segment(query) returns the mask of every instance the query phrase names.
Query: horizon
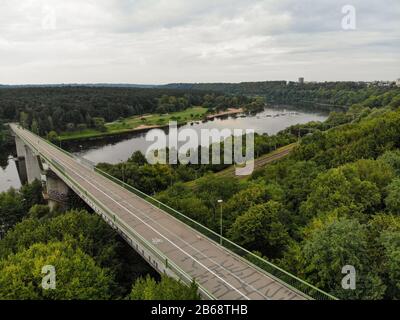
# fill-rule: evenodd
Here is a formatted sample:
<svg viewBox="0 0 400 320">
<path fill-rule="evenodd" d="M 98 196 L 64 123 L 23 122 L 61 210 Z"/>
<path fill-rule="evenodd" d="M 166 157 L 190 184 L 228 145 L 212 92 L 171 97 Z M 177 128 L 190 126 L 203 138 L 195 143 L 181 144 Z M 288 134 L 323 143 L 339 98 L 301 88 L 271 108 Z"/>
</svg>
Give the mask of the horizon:
<svg viewBox="0 0 400 320">
<path fill-rule="evenodd" d="M 273 82 L 281 82 L 285 81 L 288 83 L 298 83 L 298 80 L 286 80 L 266 80 L 231 82 L 218 81 L 216 82 L 182 82 L 160 83 L 132 83 L 112 82 L 108 82 L 78 83 L 20 83 L 13 84 L 7 83 L 0 83 L 0 87 L 3 86 L 13 87 L 22 86 L 101 86 L 122 86 L 155 87 L 159 87 L 171 85 L 188 84 L 233 84 L 250 83 Z M 317 83 L 371 83 L 377 82 L 388 83 L 396 83 L 400 78 L 397 78 L 392 80 L 384 79 L 379 79 L 367 81 L 363 80 L 341 80 L 331 81 L 327 80 L 317 81 L 309 80 L 308 82 L 305 78 L 304 84 Z"/>
</svg>

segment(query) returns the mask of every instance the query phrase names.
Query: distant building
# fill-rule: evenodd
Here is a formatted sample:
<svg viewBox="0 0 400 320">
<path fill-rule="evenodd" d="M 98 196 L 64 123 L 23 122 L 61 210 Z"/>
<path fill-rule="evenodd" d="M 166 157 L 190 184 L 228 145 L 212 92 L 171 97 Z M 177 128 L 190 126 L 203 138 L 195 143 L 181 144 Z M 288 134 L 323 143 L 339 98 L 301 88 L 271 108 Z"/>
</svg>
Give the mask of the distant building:
<svg viewBox="0 0 400 320">
<path fill-rule="evenodd" d="M 400 87 L 400 78 L 396 80 L 396 84 L 399 88 Z"/>
<path fill-rule="evenodd" d="M 298 80 L 299 84 L 304 84 L 304 77 L 300 77 Z"/>
</svg>

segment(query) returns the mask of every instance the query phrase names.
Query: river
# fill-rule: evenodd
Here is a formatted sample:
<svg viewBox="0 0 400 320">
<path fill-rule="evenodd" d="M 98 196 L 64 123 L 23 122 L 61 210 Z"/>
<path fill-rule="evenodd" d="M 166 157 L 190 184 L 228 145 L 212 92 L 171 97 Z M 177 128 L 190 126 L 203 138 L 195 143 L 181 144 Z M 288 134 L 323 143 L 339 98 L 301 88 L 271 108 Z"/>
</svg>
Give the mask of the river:
<svg viewBox="0 0 400 320">
<path fill-rule="evenodd" d="M 256 133 L 273 135 L 286 128 L 293 125 L 306 123 L 312 121 L 324 121 L 328 116 L 328 112 L 316 109 L 312 110 L 300 110 L 296 108 L 284 107 L 275 107 L 273 108 L 267 108 L 263 111 L 255 115 L 242 117 L 243 116 L 230 116 L 216 119 L 205 122 L 198 122 L 182 126 L 180 129 L 191 128 L 198 132 L 202 129 L 254 129 Z M 95 163 L 105 162 L 114 163 L 125 161 L 137 150 L 145 152 L 152 143 L 145 140 L 146 133 L 131 133 L 120 136 L 108 137 L 103 139 L 64 143 L 63 148 Z M 0 192 L 4 191 L 12 187 L 19 188 L 21 184 L 18 175 L 15 163 L 13 159 L 9 157 L 8 164 L 4 168 L 0 167 Z"/>
</svg>

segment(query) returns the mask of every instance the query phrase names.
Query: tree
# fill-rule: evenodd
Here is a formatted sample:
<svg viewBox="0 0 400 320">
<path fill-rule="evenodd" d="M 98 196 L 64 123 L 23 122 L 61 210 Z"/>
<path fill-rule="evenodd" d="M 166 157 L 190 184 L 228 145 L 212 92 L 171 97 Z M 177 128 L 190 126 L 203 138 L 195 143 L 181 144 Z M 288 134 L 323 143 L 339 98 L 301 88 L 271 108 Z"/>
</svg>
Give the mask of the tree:
<svg viewBox="0 0 400 320">
<path fill-rule="evenodd" d="M 102 265 L 108 261 L 112 261 L 114 256 L 109 254 L 116 247 L 115 234 L 98 216 L 89 214 L 85 211 L 72 211 L 50 218 L 43 217 L 43 207 L 34 207 L 30 210 L 32 215 L 39 214 L 42 218 L 41 220 L 31 216 L 20 223 L 16 225 L 14 229 L 10 230 L 0 243 L 0 256 L 5 256 L 11 253 L 15 253 L 19 250 L 28 248 L 35 243 L 39 242 L 44 243 L 62 241 L 66 239 L 74 239 L 79 247 L 87 254 L 93 257 Z"/>
<path fill-rule="evenodd" d="M 290 239 L 285 226 L 281 223 L 280 219 L 283 214 L 284 210 L 283 206 L 279 203 L 275 201 L 270 201 L 266 203 L 253 206 L 245 213 L 237 218 L 233 224 L 229 232 L 231 239 L 235 242 L 251 250 L 259 251 L 268 257 L 276 257 L 280 255 L 286 247 Z"/>
<path fill-rule="evenodd" d="M 251 207 L 255 205 L 264 203 L 270 200 L 281 201 L 283 196 L 283 192 L 281 188 L 276 184 L 272 184 L 266 185 L 263 183 L 255 183 L 250 185 L 246 188 L 233 195 L 226 203 L 224 207 L 224 224 L 226 227 L 230 227 L 237 217 L 248 211 Z"/>
<path fill-rule="evenodd" d="M 385 258 L 383 266 L 388 279 L 387 284 L 388 288 L 387 297 L 396 299 L 400 299 L 400 231 L 385 231 L 380 238 L 380 243 L 384 249 L 384 254 Z"/>
<path fill-rule="evenodd" d="M 27 213 L 32 206 L 36 204 L 45 204 L 45 202 L 42 193 L 42 185 L 40 181 L 36 179 L 30 184 L 26 184 L 21 187 L 19 191 L 22 197 L 22 199 L 26 213 Z"/>
<path fill-rule="evenodd" d="M 365 227 L 356 220 L 344 219 L 339 219 L 331 222 L 315 230 L 313 234 L 302 244 L 301 253 L 302 264 L 305 271 L 306 279 L 311 283 L 320 288 L 325 290 L 339 298 L 346 299 L 380 299 L 384 296 L 385 288 L 376 271 L 370 268 L 371 262 L 369 258 L 367 235 Z M 347 265 L 355 266 L 356 272 L 356 290 L 344 290 L 341 285 L 343 277 L 342 268 Z"/>
<path fill-rule="evenodd" d="M 146 158 L 142 153 L 141 151 L 135 151 L 128 161 L 131 162 L 132 162 L 140 166 L 145 164 L 147 163 L 147 159 Z"/>
<path fill-rule="evenodd" d="M 76 128 L 77 128 L 77 130 L 81 132 L 86 130 L 87 129 L 87 125 L 84 123 L 79 123 Z"/>
<path fill-rule="evenodd" d="M 57 133 L 58 132 L 52 131 L 51 130 L 48 134 L 48 140 L 53 143 L 57 143 L 59 141 L 59 137 Z"/>
<path fill-rule="evenodd" d="M 36 134 L 40 134 L 40 130 L 38 122 L 35 118 L 34 120 L 33 118 L 31 126 L 31 131 Z"/>
<path fill-rule="evenodd" d="M 173 279 L 163 275 L 158 283 L 152 278 L 148 276 L 145 278 L 139 278 L 134 284 L 131 293 L 128 297 L 132 300 L 200 300 L 200 297 L 198 293 L 198 288 L 197 284 L 193 281 L 189 287 Z"/>
<path fill-rule="evenodd" d="M 20 195 L 16 190 L 12 189 L 6 192 L 0 193 L 0 240 L 7 231 L 14 225 L 21 220 L 26 213 L 24 209 L 24 204 Z"/>
<path fill-rule="evenodd" d="M 43 218 L 47 218 L 51 216 L 51 214 L 50 209 L 48 205 L 42 205 L 36 204 L 30 208 L 28 215 L 29 218 L 37 219 L 39 220 Z"/>
<path fill-rule="evenodd" d="M 105 132 L 107 129 L 105 125 L 105 119 L 100 117 L 94 117 L 93 119 L 94 125 L 96 130 L 103 132 Z"/>
<path fill-rule="evenodd" d="M 387 196 L 385 200 L 385 203 L 389 211 L 395 214 L 399 214 L 400 216 L 400 178 L 395 178 L 392 182 L 387 188 L 388 195 Z"/>
<path fill-rule="evenodd" d="M 363 218 L 363 213 L 367 213 L 371 214 L 380 208 L 383 190 L 393 177 L 393 173 L 388 166 L 379 161 L 367 160 L 360 160 L 360 161 L 329 170 L 319 175 L 312 184 L 312 191 L 305 202 L 301 206 L 301 213 L 306 217 L 311 217 L 321 214 L 325 214 L 334 210 L 352 215 L 359 218 Z"/>
<path fill-rule="evenodd" d="M 391 151 L 388 151 L 383 154 L 379 159 L 384 162 L 390 165 L 394 170 L 397 176 L 400 176 L 400 150 L 395 150 Z"/>
<path fill-rule="evenodd" d="M 39 243 L 32 245 L 29 249 L 21 251 L 0 261 L 0 299 L 51 299 L 49 300 L 70 299 L 106 299 L 110 298 L 110 289 L 113 282 L 111 276 L 97 265 L 92 258 L 82 252 L 79 248 L 75 248 L 71 243 L 63 242 L 55 242 L 46 244 Z M 55 282 L 56 288 L 46 290 L 42 288 L 42 280 L 44 276 L 41 269 L 47 265 L 54 266 L 56 274 Z"/>
<path fill-rule="evenodd" d="M 20 123 L 22 127 L 27 128 L 29 127 L 29 117 L 28 113 L 22 111 L 20 114 Z"/>
</svg>

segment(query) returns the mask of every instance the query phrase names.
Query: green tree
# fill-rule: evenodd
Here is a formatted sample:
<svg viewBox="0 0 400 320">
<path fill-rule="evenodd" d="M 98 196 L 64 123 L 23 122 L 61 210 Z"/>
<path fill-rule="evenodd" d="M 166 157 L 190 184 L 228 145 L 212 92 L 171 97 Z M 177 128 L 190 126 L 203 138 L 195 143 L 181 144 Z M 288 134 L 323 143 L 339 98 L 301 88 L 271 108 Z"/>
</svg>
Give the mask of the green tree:
<svg viewBox="0 0 400 320">
<path fill-rule="evenodd" d="M 28 213 L 29 210 L 33 205 L 38 204 L 45 204 L 45 202 L 42 193 L 42 185 L 40 181 L 36 179 L 30 184 L 26 184 L 21 187 L 19 191 L 21 195 L 25 210 L 25 213 Z"/>
<path fill-rule="evenodd" d="M 389 211 L 395 214 L 399 214 L 400 216 L 400 178 L 395 178 L 392 182 L 387 188 L 388 194 L 385 200 L 385 203 Z"/>
<path fill-rule="evenodd" d="M 387 275 L 387 287 L 388 285 L 387 293 L 387 297 L 391 299 L 400 299 L 400 230 L 396 231 L 386 231 L 381 235 L 380 239 L 380 243 L 384 249 L 384 255 L 385 259 L 383 264 L 384 270 Z"/>
<path fill-rule="evenodd" d="M 397 176 L 400 176 L 400 150 L 395 150 L 391 151 L 388 151 L 383 154 L 379 159 L 384 162 L 390 165 L 394 170 Z"/>
<path fill-rule="evenodd" d="M 30 208 L 28 215 L 29 218 L 37 219 L 39 220 L 43 218 L 47 218 L 51 216 L 51 214 L 50 209 L 48 205 L 42 205 L 36 204 Z"/>
<path fill-rule="evenodd" d="M 21 220 L 26 213 L 24 209 L 24 205 L 23 200 L 20 194 L 14 189 L 10 189 L 10 190 L 6 192 L 0 193 L 0 240 L 7 231 L 14 225 Z"/>
<path fill-rule="evenodd" d="M 141 166 L 147 163 L 147 159 L 146 158 L 142 153 L 141 151 L 135 151 L 128 161 L 131 162 L 132 162 L 140 166 Z"/>
<path fill-rule="evenodd" d="M 385 288 L 376 271 L 370 268 L 371 262 L 369 256 L 366 228 L 356 220 L 344 219 L 335 220 L 321 228 L 316 229 L 312 235 L 302 244 L 301 253 L 302 264 L 305 271 L 306 279 L 318 287 L 323 289 L 340 298 L 345 299 L 380 299 L 384 296 Z M 356 272 L 356 290 L 344 290 L 341 284 L 343 277 L 342 268 L 347 265 L 355 266 Z"/>
<path fill-rule="evenodd" d="M 233 241 L 251 250 L 258 251 L 271 258 L 279 256 L 286 248 L 289 242 L 290 238 L 287 232 L 286 228 L 280 220 L 285 210 L 281 204 L 275 201 L 270 201 L 266 203 L 253 206 L 245 213 L 237 218 L 229 231 L 230 237 Z"/>
<path fill-rule="evenodd" d="M 31 131 L 36 134 L 40 134 L 40 130 L 38 122 L 35 118 L 34 120 L 33 118 L 31 126 Z"/>
<path fill-rule="evenodd" d="M 189 287 L 173 279 L 163 275 L 160 280 L 161 281 L 157 282 L 149 276 L 145 278 L 139 278 L 134 284 L 131 293 L 128 297 L 132 300 L 200 300 L 200 297 L 198 293 L 198 286 L 194 281 Z"/>
<path fill-rule="evenodd" d="M 105 119 L 100 117 L 95 117 L 91 120 L 93 120 L 94 126 L 96 130 L 103 132 L 107 131 L 107 129 L 105 125 Z"/>
<path fill-rule="evenodd" d="M 363 213 L 367 213 L 371 214 L 380 208 L 383 190 L 393 177 L 393 173 L 388 166 L 379 161 L 367 160 L 361 160 L 355 163 L 346 165 L 332 169 L 319 175 L 312 184 L 312 191 L 305 202 L 301 206 L 301 213 L 307 217 L 311 217 L 321 214 L 325 214 L 334 210 L 355 216 L 359 218 L 363 218 Z"/>
<path fill-rule="evenodd" d="M 71 243 L 54 242 L 54 243 L 43 244 L 39 243 L 33 245 L 28 249 L 9 256 L 5 259 L 0 261 L 0 299 L 42 299 L 59 300 L 80 299 L 84 300 L 89 299 L 106 299 L 110 298 L 110 289 L 113 282 L 111 276 L 97 265 L 91 257 L 85 254 L 78 248 L 74 248 Z M 55 267 L 56 277 L 56 288 L 46 290 L 42 288 L 42 280 L 44 276 L 42 273 L 42 268 L 47 265 L 51 265 Z"/>
<path fill-rule="evenodd" d="M 59 139 L 59 137 L 57 133 L 58 132 L 52 131 L 51 130 L 48 134 L 48 140 L 53 143 L 58 143 Z"/>
</svg>

